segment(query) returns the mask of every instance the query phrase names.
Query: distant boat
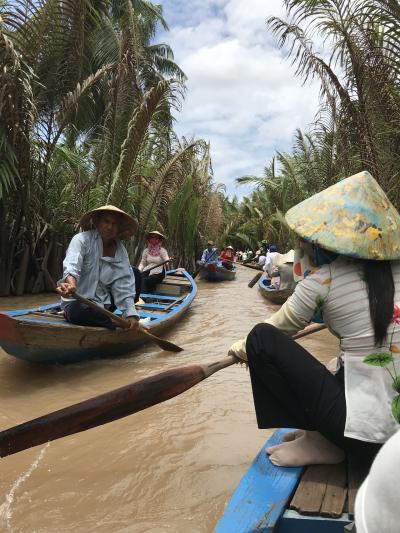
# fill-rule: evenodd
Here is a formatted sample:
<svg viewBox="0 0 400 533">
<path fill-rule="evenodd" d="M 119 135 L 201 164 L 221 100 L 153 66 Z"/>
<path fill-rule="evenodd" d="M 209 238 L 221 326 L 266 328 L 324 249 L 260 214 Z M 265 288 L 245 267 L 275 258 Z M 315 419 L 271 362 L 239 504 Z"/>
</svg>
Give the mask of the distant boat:
<svg viewBox="0 0 400 533">
<path fill-rule="evenodd" d="M 73 325 L 64 319 L 58 302 L 50 305 L 20 310 L 0 312 L 0 347 L 10 355 L 30 362 L 49 363 L 71 363 L 94 358 L 115 356 L 127 354 L 149 340 L 139 333 L 118 330 L 114 331 L 104 328 Z M 185 271 L 168 271 L 163 281 L 152 294 L 141 294 L 142 303 L 136 304 L 140 317 L 151 333 L 158 335 L 182 319 L 197 293 L 197 285 L 191 276 Z M 117 309 L 116 315 L 121 314 Z"/>
<path fill-rule="evenodd" d="M 199 274 L 199 278 L 208 281 L 230 281 L 235 279 L 236 275 L 236 266 L 231 270 L 226 268 L 221 265 L 211 264 L 206 265 L 208 266 L 203 266 L 200 270 Z"/>
<path fill-rule="evenodd" d="M 354 503 L 357 490 L 368 472 L 370 464 L 358 456 L 350 456 L 347 468 L 345 462 L 337 465 L 314 465 L 307 467 L 277 467 L 271 463 L 265 451 L 267 447 L 279 444 L 289 429 L 278 429 L 266 442 L 237 486 L 230 499 L 221 518 L 216 526 L 214 533 L 254 533 L 258 532 L 293 533 L 343 533 L 344 527 L 352 521 L 354 516 Z"/>
<path fill-rule="evenodd" d="M 258 280 L 258 286 L 260 291 L 263 296 L 271 302 L 277 304 L 283 304 L 287 299 L 294 291 L 294 289 L 277 289 L 270 286 L 266 285 L 265 280 L 266 282 L 266 276 L 265 274 Z"/>
</svg>

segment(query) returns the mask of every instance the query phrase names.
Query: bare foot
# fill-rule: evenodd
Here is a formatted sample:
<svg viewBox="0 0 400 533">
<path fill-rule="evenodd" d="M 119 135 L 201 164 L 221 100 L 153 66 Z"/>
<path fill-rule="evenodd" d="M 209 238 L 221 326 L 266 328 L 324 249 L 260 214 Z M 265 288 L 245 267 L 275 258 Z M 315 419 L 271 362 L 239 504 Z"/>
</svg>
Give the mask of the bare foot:
<svg viewBox="0 0 400 533">
<path fill-rule="evenodd" d="M 296 430 L 286 434 L 283 438 L 283 442 L 279 444 L 274 446 L 272 446 L 266 449 L 266 454 L 270 455 L 280 447 L 281 447 L 282 443 L 286 442 L 294 441 L 296 439 L 301 437 L 305 434 L 305 430 Z"/>
<path fill-rule="evenodd" d="M 268 449 L 267 452 L 270 456 L 270 461 L 277 466 L 284 466 L 288 467 L 303 466 L 314 464 L 337 464 L 343 461 L 346 456 L 342 450 L 319 433 L 314 431 L 313 432 L 305 431 L 304 435 L 289 442 L 286 442 Z"/>
<path fill-rule="evenodd" d="M 287 442 L 292 441 L 304 435 L 305 431 L 300 429 L 288 433 L 284 436 L 283 441 L 283 442 Z"/>
</svg>

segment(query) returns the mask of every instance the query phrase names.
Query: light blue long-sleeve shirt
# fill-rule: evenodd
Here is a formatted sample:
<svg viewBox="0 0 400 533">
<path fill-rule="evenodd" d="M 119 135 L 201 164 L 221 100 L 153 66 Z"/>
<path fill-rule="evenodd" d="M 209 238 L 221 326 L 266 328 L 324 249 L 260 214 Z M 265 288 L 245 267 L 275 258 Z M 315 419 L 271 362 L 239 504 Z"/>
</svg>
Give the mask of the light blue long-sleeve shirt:
<svg viewBox="0 0 400 533">
<path fill-rule="evenodd" d="M 69 274 L 77 280 L 77 291 L 83 296 L 94 301 L 102 306 L 110 304 L 112 295 L 114 303 L 122 312 L 124 317 L 138 316 L 134 303 L 135 287 L 135 280 L 126 249 L 120 240 L 116 239 L 117 249 L 114 257 L 103 257 L 103 245 L 101 237 L 97 230 L 90 230 L 78 234 L 73 237 L 68 248 L 63 264 L 63 277 L 58 283 L 65 281 Z M 62 307 L 73 300 L 62 298 Z"/>
<path fill-rule="evenodd" d="M 209 264 L 215 264 L 219 263 L 219 256 L 218 249 L 214 247 L 211 251 L 211 252 L 206 248 L 203 252 L 201 260 L 201 262 Z"/>
</svg>

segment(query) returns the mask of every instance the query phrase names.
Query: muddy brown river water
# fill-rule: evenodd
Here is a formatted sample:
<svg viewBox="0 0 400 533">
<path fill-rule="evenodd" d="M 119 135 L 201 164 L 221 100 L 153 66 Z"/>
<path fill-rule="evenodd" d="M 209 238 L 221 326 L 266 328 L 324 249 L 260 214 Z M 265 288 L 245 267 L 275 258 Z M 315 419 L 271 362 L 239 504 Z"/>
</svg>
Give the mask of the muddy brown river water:
<svg viewBox="0 0 400 533">
<path fill-rule="evenodd" d="M 257 429 L 248 372 L 243 366 L 235 365 L 219 372 L 178 397 L 121 420 L 1 459 L 0 496 L 0 532 L 57 532 L 136 533 L 146 532 L 207 533 L 213 530 L 232 492 L 270 432 Z M 260 295 L 257 288 L 249 289 L 246 285 L 256 272 L 240 268 L 236 281 L 213 284 L 198 282 L 199 291 L 186 318 L 165 336 L 185 348 L 180 354 L 167 354 L 151 344 L 126 357 L 93 361 L 67 366 L 37 366 L 16 360 L 0 350 L 0 428 L 4 429 L 27 420 L 168 369 L 198 362 L 212 362 L 225 356 L 229 346 L 277 309 Z M 337 341 L 325 331 L 299 341 L 323 362 L 334 356 L 337 350 Z M 41 295 L 34 297 L 0 299 L 0 309 L 20 308 L 55 301 L 54 296 Z"/>
</svg>

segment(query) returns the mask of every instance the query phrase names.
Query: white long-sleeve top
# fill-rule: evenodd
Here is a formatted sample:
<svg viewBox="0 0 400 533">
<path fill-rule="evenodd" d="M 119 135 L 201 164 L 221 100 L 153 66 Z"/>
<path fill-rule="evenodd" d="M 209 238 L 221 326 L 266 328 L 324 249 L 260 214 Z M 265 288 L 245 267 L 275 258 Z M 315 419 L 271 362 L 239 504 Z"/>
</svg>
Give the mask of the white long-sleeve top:
<svg viewBox="0 0 400 533">
<path fill-rule="evenodd" d="M 280 310 L 265 321 L 288 333 L 292 334 L 304 328 L 313 318 L 317 311 L 321 312 L 325 323 L 333 334 L 340 339 L 340 359 L 344 362 L 345 378 L 345 390 L 347 410 L 345 436 L 363 441 L 383 443 L 400 428 L 391 412 L 391 403 L 396 394 L 392 387 L 392 380 L 386 368 L 366 364 L 363 359 L 368 355 L 378 353 L 391 353 L 395 362 L 388 367 L 392 374 L 400 375 L 400 324 L 395 321 L 389 325 L 387 339 L 383 346 L 375 346 L 373 325 L 371 321 L 367 288 L 363 278 L 363 263 L 340 255 L 335 261 L 318 269 L 297 285 L 295 291 Z M 400 306 L 400 261 L 392 261 L 392 269 L 395 287 L 394 306 Z M 246 358 L 245 338 L 231 346 L 230 353 L 237 355 L 242 359 Z"/>
<path fill-rule="evenodd" d="M 140 263 L 138 267 L 140 271 L 142 271 L 162 262 L 169 260 L 168 254 L 165 248 L 161 247 L 160 250 L 159 255 L 154 256 L 149 254 L 147 246 L 143 251 Z M 157 274 L 162 272 L 166 265 L 160 266 L 153 269 L 149 272 L 149 275 Z"/>
<path fill-rule="evenodd" d="M 266 257 L 265 263 L 264 264 L 263 269 L 267 274 L 270 278 L 272 274 L 272 271 L 278 260 L 280 256 L 280 252 L 269 252 Z"/>
</svg>

